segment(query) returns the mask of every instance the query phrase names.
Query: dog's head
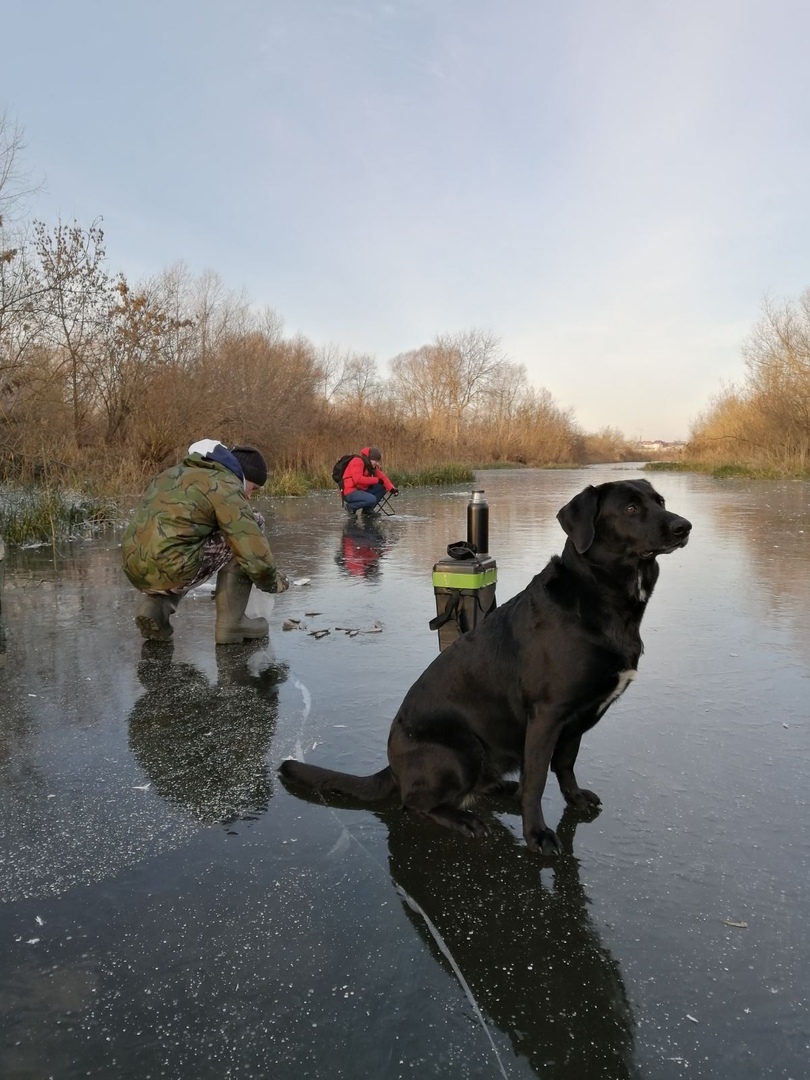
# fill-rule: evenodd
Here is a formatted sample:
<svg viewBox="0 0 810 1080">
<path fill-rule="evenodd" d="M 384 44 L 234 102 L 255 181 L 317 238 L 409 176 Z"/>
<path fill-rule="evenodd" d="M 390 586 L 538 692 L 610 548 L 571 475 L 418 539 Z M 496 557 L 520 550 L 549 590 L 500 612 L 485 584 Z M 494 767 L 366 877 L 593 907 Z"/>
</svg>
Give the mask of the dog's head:
<svg viewBox="0 0 810 1080">
<path fill-rule="evenodd" d="M 558 512 L 557 519 L 580 555 L 598 543 L 617 555 L 631 558 L 650 559 L 686 545 L 692 526 L 687 519 L 666 510 L 663 497 L 644 479 L 605 483 L 587 487 Z"/>
</svg>

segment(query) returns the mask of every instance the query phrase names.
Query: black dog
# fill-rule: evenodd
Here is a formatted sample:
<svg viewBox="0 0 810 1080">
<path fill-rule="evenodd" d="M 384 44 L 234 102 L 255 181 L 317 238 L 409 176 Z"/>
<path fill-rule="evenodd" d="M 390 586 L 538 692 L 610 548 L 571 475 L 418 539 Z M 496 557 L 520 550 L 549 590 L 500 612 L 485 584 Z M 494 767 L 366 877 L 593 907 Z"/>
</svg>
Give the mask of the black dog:
<svg viewBox="0 0 810 1080">
<path fill-rule="evenodd" d="M 398 792 L 404 807 L 471 837 L 486 832 L 484 821 L 465 808 L 474 795 L 517 790 L 522 804 L 523 833 L 529 848 L 549 855 L 559 848 L 556 834 L 545 824 L 541 803 L 549 766 L 555 773 L 567 803 L 584 811 L 600 805 L 598 795 L 579 786 L 573 772 L 582 734 L 594 725 L 635 676 L 642 649 L 639 626 L 660 571 L 655 558 L 687 544 L 691 522 L 665 509 L 664 500 L 645 479 L 589 486 L 559 511 L 557 518 L 568 537 L 563 551 L 522 591 L 437 656 L 409 690 L 393 722 L 388 741 L 388 767 L 372 776 L 358 777 L 291 760 L 281 763 L 281 774 L 317 790 L 343 793 L 367 802 L 381 800 Z M 519 786 L 502 778 L 518 769 L 522 775 Z"/>
</svg>

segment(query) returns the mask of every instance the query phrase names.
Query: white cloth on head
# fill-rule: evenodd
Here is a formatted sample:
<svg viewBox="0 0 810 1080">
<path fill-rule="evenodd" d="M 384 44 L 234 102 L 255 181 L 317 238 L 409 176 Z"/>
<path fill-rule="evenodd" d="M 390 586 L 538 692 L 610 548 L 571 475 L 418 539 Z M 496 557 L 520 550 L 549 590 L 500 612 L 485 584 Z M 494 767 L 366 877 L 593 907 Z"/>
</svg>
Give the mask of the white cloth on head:
<svg viewBox="0 0 810 1080">
<path fill-rule="evenodd" d="M 204 439 L 191 444 L 188 449 L 188 454 L 197 454 L 204 456 L 212 452 L 218 446 L 223 445 L 218 440 Z"/>
</svg>

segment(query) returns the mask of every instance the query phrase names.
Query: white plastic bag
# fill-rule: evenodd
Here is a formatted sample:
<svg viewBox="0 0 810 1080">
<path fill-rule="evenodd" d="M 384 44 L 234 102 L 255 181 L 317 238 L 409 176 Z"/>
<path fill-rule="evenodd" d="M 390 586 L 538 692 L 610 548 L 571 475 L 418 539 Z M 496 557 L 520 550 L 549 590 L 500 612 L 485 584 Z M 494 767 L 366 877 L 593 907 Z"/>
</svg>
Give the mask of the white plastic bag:
<svg viewBox="0 0 810 1080">
<path fill-rule="evenodd" d="M 258 589 L 253 585 L 250 592 L 245 610 L 245 614 L 250 618 L 263 617 L 269 621 L 271 615 L 274 607 L 275 599 L 274 594 L 269 594 Z"/>
</svg>

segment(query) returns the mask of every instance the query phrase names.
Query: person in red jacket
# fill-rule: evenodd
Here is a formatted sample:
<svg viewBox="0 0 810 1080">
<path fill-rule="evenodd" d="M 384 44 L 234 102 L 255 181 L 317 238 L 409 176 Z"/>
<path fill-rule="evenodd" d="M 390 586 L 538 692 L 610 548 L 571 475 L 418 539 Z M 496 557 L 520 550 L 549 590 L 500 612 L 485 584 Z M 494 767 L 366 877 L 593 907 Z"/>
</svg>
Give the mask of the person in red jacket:
<svg viewBox="0 0 810 1080">
<path fill-rule="evenodd" d="M 387 492 L 397 496 L 399 491 L 381 469 L 382 453 L 378 447 L 363 447 L 359 454 L 351 459 L 344 470 L 342 492 L 344 504 L 348 513 L 354 516 L 358 510 L 367 516 L 374 516 L 376 512 L 375 508 Z"/>
</svg>

